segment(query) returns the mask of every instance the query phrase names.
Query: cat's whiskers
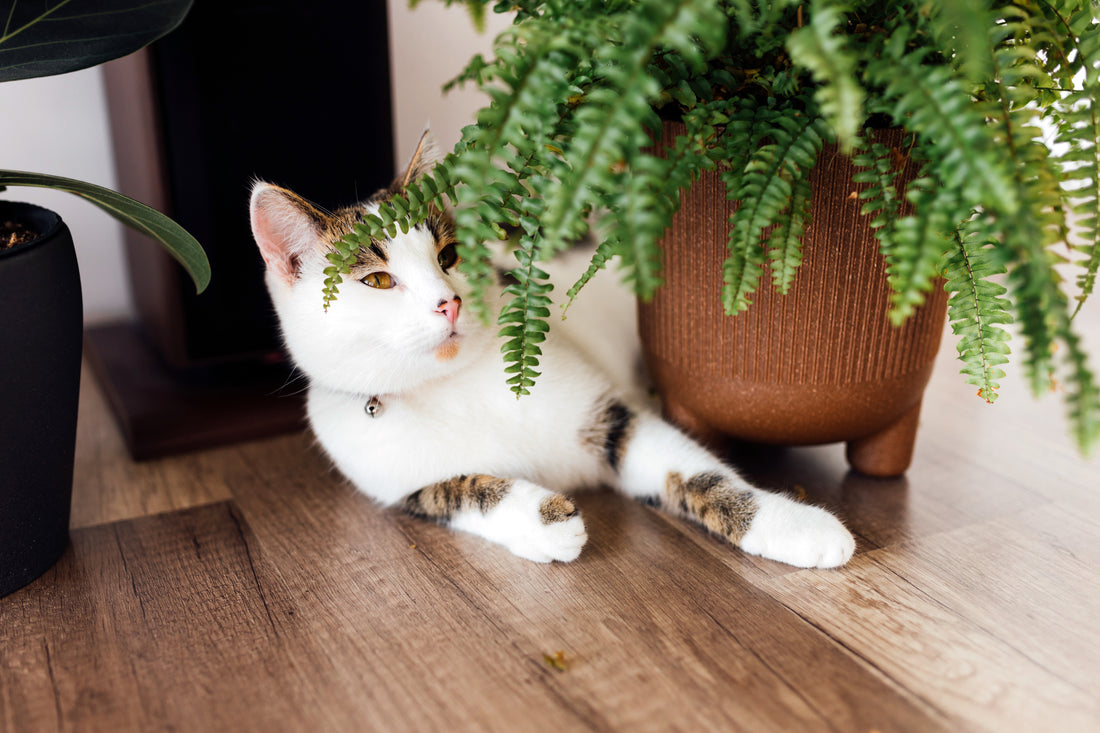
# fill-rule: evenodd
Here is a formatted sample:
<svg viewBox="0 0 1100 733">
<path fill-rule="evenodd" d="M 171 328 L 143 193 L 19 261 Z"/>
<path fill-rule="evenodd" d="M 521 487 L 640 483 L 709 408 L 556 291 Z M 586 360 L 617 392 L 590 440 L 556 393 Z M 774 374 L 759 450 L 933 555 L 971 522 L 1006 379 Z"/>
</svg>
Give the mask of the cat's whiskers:
<svg viewBox="0 0 1100 733">
<path fill-rule="evenodd" d="M 296 366 L 292 366 L 292 370 L 288 373 L 281 386 L 273 390 L 272 394 L 278 396 L 295 396 L 307 392 L 310 386 L 309 377 Z M 293 392 L 287 389 L 293 384 L 297 385 Z"/>
</svg>

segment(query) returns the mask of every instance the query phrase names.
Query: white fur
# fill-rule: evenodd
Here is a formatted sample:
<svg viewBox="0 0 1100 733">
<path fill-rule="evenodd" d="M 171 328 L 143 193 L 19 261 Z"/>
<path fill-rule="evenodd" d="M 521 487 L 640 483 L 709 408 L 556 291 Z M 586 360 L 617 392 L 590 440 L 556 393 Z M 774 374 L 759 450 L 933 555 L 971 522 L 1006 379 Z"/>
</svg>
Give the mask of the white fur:
<svg viewBox="0 0 1100 733">
<path fill-rule="evenodd" d="M 504 546 L 516 555 L 536 562 L 571 561 L 579 556 L 587 538 L 583 522 L 578 514 L 564 521 L 547 524 L 539 520 L 539 509 L 541 502 L 553 493 L 528 481 L 520 480 L 498 505 L 483 513 L 477 510 L 461 511 L 451 521 L 451 527 L 478 535 Z"/>
<path fill-rule="evenodd" d="M 469 285 L 455 267 L 445 274 L 436 263 L 436 245 L 426 228 L 417 228 L 389 243 L 387 270 L 399 284 L 384 291 L 345 278 L 336 301 L 324 313 L 322 299 L 324 259 L 315 232 L 280 221 L 280 227 L 302 240 L 288 244 L 297 252 L 298 277 L 290 283 L 270 269 L 267 282 L 289 352 L 309 378 L 308 416 L 316 437 L 338 467 L 361 491 L 389 506 L 420 488 L 464 474 L 485 474 L 518 480 L 503 500 L 488 512 L 466 510 L 451 519 L 451 526 L 502 544 L 517 555 L 540 562 L 577 558 L 587 537 L 579 515 L 547 526 L 540 521 L 539 504 L 550 493 L 611 482 L 632 496 L 658 496 L 670 470 L 686 475 L 718 469 L 739 485 L 749 488 L 730 468 L 637 402 L 638 386 L 633 378 L 639 353 L 633 332 L 633 303 L 605 276 L 604 285 L 587 292 L 543 346 L 539 379 L 530 396 L 518 399 L 509 391 L 494 326 L 483 326 L 471 312 Z M 760 512 L 741 545 L 747 551 L 802 566 L 832 567 L 848 561 L 855 546 L 850 534 L 827 512 L 753 489 L 759 495 Z M 583 440 L 583 429 L 593 421 L 593 406 L 607 394 L 619 394 L 638 414 L 631 442 L 616 476 L 601 453 Z M 465 302 L 454 327 L 435 310 L 439 302 L 458 294 Z M 584 264 L 567 259 L 550 266 L 559 282 L 571 283 Z M 383 411 L 377 419 L 365 415 L 364 404 L 372 395 L 381 399 Z M 439 359 L 438 347 L 456 337 L 460 348 L 452 359 Z M 254 206 L 266 196 L 262 182 L 254 192 L 253 223 L 264 217 Z"/>
<path fill-rule="evenodd" d="M 817 567 L 826 568 L 844 565 L 852 556 L 855 549 L 854 539 L 837 518 L 820 508 L 793 502 L 781 496 L 757 491 L 759 509 L 750 529 L 741 540 L 740 547 L 746 552 L 800 567 Z"/>
<path fill-rule="evenodd" d="M 666 475 L 674 471 L 684 477 L 713 472 L 723 475 L 732 486 L 752 492 L 759 508 L 750 529 L 738 544 L 743 551 L 800 567 L 834 567 L 845 564 L 854 553 L 855 541 L 837 518 L 821 508 L 797 503 L 785 497 L 761 490 L 748 484 L 733 470 L 675 428 L 653 415 L 644 413 L 639 416 L 631 447 L 620 468 L 621 490 L 630 495 L 641 497 L 660 495 Z"/>
</svg>

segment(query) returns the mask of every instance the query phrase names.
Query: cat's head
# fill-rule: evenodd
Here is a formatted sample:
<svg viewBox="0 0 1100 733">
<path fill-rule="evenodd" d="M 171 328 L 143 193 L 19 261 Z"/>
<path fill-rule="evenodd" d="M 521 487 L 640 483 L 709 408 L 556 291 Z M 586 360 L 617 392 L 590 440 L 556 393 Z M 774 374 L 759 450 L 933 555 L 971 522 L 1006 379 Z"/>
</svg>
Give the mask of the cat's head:
<svg viewBox="0 0 1100 733">
<path fill-rule="evenodd" d="M 470 293 L 466 279 L 458 272 L 453 223 L 444 211 L 435 211 L 422 225 L 363 249 L 339 289 L 339 295 L 326 311 L 323 306 L 323 269 L 330 264 L 325 256 L 362 216 L 377 210 L 378 204 L 430 169 L 438 159 L 429 133 L 425 133 L 406 171 L 389 187 L 361 204 L 329 213 L 287 189 L 259 181 L 253 186 L 250 212 L 253 235 L 267 266 L 266 280 L 290 355 L 311 380 L 333 389 L 369 394 L 401 392 L 446 375 L 466 363 L 489 342 L 486 330 L 463 303 Z"/>
</svg>

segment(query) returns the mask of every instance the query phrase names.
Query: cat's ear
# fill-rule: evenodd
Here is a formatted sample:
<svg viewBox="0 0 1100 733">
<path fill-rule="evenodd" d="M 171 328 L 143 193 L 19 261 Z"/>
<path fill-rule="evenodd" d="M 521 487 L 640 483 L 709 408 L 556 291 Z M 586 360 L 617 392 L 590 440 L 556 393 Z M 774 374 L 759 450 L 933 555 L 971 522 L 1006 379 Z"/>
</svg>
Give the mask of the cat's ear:
<svg viewBox="0 0 1100 733">
<path fill-rule="evenodd" d="M 302 256 L 318 245 L 330 217 L 305 199 L 286 189 L 258 180 L 252 187 L 250 213 L 252 233 L 268 269 L 287 284 L 292 284 L 297 278 Z"/>
<path fill-rule="evenodd" d="M 416 180 L 436 166 L 443 158 L 436 144 L 430 128 L 425 128 L 416 149 L 409 162 L 404 172 L 395 179 L 391 187 L 395 192 L 402 190 L 411 182 Z"/>
</svg>

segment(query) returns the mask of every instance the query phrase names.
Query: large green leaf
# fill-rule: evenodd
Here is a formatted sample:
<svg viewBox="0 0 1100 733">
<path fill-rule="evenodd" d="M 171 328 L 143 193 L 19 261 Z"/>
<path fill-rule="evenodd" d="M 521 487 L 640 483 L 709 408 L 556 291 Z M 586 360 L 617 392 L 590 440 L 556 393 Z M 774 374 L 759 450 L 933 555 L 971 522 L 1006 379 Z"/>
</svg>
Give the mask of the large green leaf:
<svg viewBox="0 0 1100 733">
<path fill-rule="evenodd" d="M 91 202 L 128 226 L 159 241 L 185 269 L 194 281 L 199 293 L 205 289 L 210 279 L 210 267 L 206 256 L 198 242 L 183 228 L 165 215 L 135 200 L 105 188 L 77 180 L 43 174 L 4 170 L 0 170 L 0 190 L 5 186 L 24 186 L 48 188 L 70 192 Z"/>
<path fill-rule="evenodd" d="M 0 82 L 59 74 L 86 68 L 132 53 L 164 35 L 177 26 L 189 10 L 193 0 L 35 0 L 12 0 L 0 4 Z"/>
</svg>

